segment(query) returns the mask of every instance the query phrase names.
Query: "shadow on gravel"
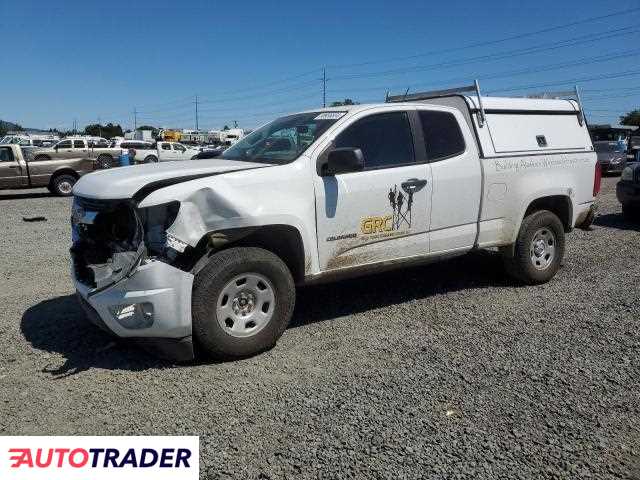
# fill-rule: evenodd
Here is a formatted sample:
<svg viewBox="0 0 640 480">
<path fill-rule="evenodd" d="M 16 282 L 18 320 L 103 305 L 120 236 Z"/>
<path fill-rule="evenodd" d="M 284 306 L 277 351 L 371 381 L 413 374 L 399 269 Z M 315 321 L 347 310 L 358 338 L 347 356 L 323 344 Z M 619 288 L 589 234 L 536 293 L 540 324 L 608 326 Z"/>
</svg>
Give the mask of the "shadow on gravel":
<svg viewBox="0 0 640 480">
<path fill-rule="evenodd" d="M 154 368 L 167 368 L 172 364 L 156 358 L 129 344 L 119 343 L 86 320 L 83 311 L 74 294 L 46 300 L 31 307 L 24 313 L 21 322 L 21 332 L 34 348 L 63 355 L 66 362 L 60 366 L 43 368 L 43 371 L 59 378 L 69 376 L 93 368 L 138 371 Z"/>
<path fill-rule="evenodd" d="M 463 257 L 426 266 L 406 268 L 401 270 L 360 277 L 331 284 L 311 286 L 299 289 L 295 311 L 290 328 L 294 328 L 368 310 L 464 289 L 514 285 L 504 274 L 500 256 L 491 252 L 477 252 Z M 36 349 L 63 355 L 65 359 L 64 365 L 44 368 L 43 371 L 57 378 L 67 377 L 94 368 L 136 371 L 157 368 L 170 368 L 174 365 L 150 355 L 139 348 L 125 341 L 120 342 L 100 330 L 85 319 L 83 311 L 74 294 L 46 300 L 31 307 L 24 313 L 21 322 L 21 330 L 27 341 Z M 186 364 L 191 365 L 216 363 L 206 359 Z"/>
<path fill-rule="evenodd" d="M 294 315 L 290 327 L 293 328 L 390 305 L 401 304 L 408 301 L 465 289 L 516 285 L 505 275 L 500 255 L 495 252 L 481 251 L 447 261 L 356 278 L 329 284 L 312 286 L 301 288 L 298 293 Z"/>
<path fill-rule="evenodd" d="M 41 193 L 27 192 L 29 193 L 7 194 L 0 195 L 0 201 L 5 200 L 33 199 L 40 198 L 57 197 L 59 196 L 49 193 Z"/>
<path fill-rule="evenodd" d="M 610 228 L 621 229 L 619 230 L 640 231 L 640 220 L 634 222 L 630 220 L 625 219 L 622 213 L 611 213 L 598 216 L 594 219 L 593 224 L 601 227 Z"/>
</svg>

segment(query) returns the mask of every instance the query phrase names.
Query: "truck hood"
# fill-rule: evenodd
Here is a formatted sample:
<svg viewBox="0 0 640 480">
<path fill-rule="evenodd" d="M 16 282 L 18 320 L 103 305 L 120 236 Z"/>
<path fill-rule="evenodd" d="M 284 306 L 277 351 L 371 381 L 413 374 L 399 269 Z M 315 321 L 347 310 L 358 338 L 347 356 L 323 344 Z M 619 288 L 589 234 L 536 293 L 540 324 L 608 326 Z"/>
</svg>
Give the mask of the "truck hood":
<svg viewBox="0 0 640 480">
<path fill-rule="evenodd" d="M 105 200 L 116 199 L 128 199 L 132 198 L 145 187 L 160 187 L 194 179 L 242 170 L 265 167 L 265 164 L 221 159 L 213 159 L 209 160 L 199 160 L 167 162 L 121 167 L 93 172 L 82 177 L 74 186 L 73 194 L 84 198 Z"/>
</svg>

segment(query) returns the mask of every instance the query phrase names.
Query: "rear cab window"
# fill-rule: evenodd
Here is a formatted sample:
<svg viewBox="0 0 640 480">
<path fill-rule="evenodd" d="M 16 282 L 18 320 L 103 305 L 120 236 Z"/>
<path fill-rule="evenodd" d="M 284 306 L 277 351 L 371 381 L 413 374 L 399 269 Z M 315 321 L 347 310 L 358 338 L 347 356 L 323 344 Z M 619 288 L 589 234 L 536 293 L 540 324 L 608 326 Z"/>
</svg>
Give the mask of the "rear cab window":
<svg viewBox="0 0 640 480">
<path fill-rule="evenodd" d="M 74 140 L 73 143 L 73 148 L 77 148 L 81 149 L 85 148 L 85 144 L 83 140 Z"/>
<path fill-rule="evenodd" d="M 462 154 L 466 148 L 464 138 L 458 122 L 453 114 L 449 112 L 430 110 L 422 110 L 418 111 L 428 160 L 432 162 L 456 156 Z"/>
</svg>

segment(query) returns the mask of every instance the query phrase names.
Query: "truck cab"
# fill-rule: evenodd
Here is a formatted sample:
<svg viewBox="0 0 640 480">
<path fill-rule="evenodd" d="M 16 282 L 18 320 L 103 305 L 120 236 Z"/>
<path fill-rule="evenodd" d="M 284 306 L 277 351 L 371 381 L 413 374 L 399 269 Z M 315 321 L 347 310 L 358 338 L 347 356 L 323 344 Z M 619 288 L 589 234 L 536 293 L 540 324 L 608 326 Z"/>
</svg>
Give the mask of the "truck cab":
<svg viewBox="0 0 640 480">
<path fill-rule="evenodd" d="M 143 338 L 177 359 L 192 359 L 194 337 L 209 355 L 224 358 L 252 355 L 272 346 L 287 327 L 295 302 L 295 286 L 445 259 L 479 249 L 497 249 L 503 256 L 506 273 L 523 284 L 540 284 L 552 279 L 560 267 L 564 253 L 566 232 L 589 223 L 599 188 L 599 167 L 578 99 L 538 100 L 481 97 L 477 84 L 471 89 L 389 97 L 385 103 L 320 109 L 284 116 L 249 134 L 215 159 L 139 166 L 128 171 L 101 172 L 82 179 L 74 189 L 72 269 L 78 294 L 91 320 L 119 336 Z M 114 238 L 101 236 L 104 231 L 120 232 Z"/>
</svg>

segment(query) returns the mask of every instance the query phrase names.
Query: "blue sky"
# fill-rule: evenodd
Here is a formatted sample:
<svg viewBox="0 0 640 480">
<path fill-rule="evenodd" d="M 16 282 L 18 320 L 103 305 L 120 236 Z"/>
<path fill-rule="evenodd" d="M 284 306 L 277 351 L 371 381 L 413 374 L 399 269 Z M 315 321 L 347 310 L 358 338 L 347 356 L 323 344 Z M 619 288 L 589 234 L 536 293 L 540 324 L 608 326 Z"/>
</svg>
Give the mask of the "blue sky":
<svg viewBox="0 0 640 480">
<path fill-rule="evenodd" d="M 70 128 L 75 118 L 81 126 L 101 119 L 132 127 L 134 106 L 139 112 L 138 124 L 194 128 L 194 95 L 200 98 L 200 127 L 218 128 L 235 120 L 243 127 L 253 127 L 280 113 L 322 106 L 321 67 L 326 66 L 328 101 L 349 97 L 361 102 L 383 100 L 385 90 L 428 89 L 468 83 L 478 76 L 484 91 L 497 93 L 502 89 L 579 79 L 591 123 L 615 122 L 619 113 L 640 106 L 640 10 L 533 35 L 527 33 L 640 7 L 640 0 L 609 2 L 603 0 L 518 2 L 512 1 L 344 1 L 187 1 L 40 2 L 3 0 L 0 4 L 3 44 L 0 119 L 16 121 L 27 127 Z M 537 89 L 566 89 L 568 84 Z"/>
</svg>

